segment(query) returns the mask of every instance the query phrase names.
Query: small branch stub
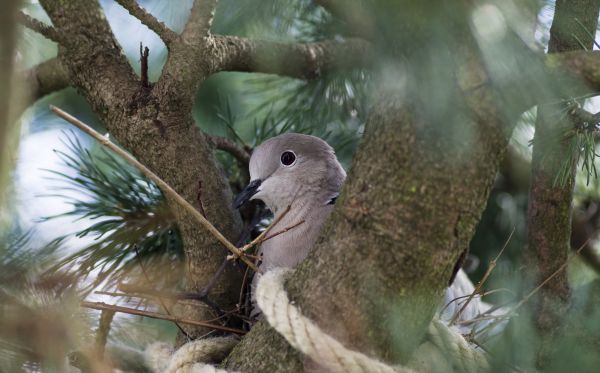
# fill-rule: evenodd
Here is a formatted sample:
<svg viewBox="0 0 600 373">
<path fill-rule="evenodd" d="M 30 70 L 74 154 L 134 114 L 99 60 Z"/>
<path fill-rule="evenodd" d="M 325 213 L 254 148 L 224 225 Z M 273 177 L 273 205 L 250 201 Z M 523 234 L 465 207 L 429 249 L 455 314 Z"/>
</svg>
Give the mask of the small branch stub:
<svg viewBox="0 0 600 373">
<path fill-rule="evenodd" d="M 144 88 L 149 88 L 150 86 L 148 75 L 148 65 L 149 49 L 147 46 L 145 48 L 140 41 L 140 51 L 141 73 L 141 83 Z"/>
</svg>

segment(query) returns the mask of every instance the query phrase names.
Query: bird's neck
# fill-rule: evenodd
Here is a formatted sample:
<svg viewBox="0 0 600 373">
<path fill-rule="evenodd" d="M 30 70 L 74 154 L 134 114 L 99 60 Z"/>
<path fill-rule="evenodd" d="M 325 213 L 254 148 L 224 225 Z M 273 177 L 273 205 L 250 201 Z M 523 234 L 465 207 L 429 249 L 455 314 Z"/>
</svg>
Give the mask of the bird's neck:
<svg viewBox="0 0 600 373">
<path fill-rule="evenodd" d="M 291 206 L 290 210 L 281 217 L 279 216 L 286 211 L 281 209 L 275 216 L 278 221 L 271 229 L 269 235 L 275 236 L 261 244 L 262 249 L 263 259 L 262 269 L 267 270 L 277 267 L 294 267 L 307 256 L 317 237 L 325 221 L 333 208 L 333 205 L 329 205 L 322 203 L 318 203 L 313 200 L 296 200 Z"/>
</svg>

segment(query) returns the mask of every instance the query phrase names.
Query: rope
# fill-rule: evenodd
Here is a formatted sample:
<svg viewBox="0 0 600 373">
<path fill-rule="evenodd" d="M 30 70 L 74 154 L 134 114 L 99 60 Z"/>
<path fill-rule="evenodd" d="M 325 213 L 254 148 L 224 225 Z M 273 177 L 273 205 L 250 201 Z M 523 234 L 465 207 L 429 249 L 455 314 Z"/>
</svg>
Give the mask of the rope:
<svg viewBox="0 0 600 373">
<path fill-rule="evenodd" d="M 256 293 L 256 300 L 267 322 L 293 346 L 328 371 L 343 373 L 347 372 L 402 373 L 416 373 L 414 369 L 403 366 L 392 366 L 359 352 L 348 349 L 335 339 L 325 333 L 314 323 L 302 315 L 298 308 L 291 303 L 283 286 L 285 278 L 291 271 L 290 269 L 273 269 L 263 274 L 258 282 Z M 179 373 L 216 373 L 227 372 L 206 364 L 210 362 L 217 362 L 224 358 L 238 341 L 234 339 L 220 337 L 193 341 L 184 345 L 170 357 L 161 355 L 155 351 L 165 351 L 164 347 L 154 349 L 154 353 L 147 349 L 146 354 L 155 354 L 148 365 L 156 372 Z M 436 318 L 431 323 L 428 330 L 428 342 L 432 344 L 445 365 L 450 363 L 454 371 L 473 373 L 489 370 L 490 366 L 483 352 L 472 348 L 461 335 Z M 431 350 L 419 348 L 413 360 L 418 363 L 432 359 Z M 412 364 L 423 369 L 424 365 Z M 168 365 L 164 366 L 166 360 Z"/>
<path fill-rule="evenodd" d="M 151 368 L 153 372 L 162 373 L 224 373 L 229 371 L 216 368 L 206 363 L 218 363 L 224 359 L 238 342 L 237 338 L 229 337 L 215 337 L 213 338 L 199 339 L 187 343 L 182 346 L 174 353 L 172 348 L 168 344 L 159 342 L 149 346 L 144 353 L 146 364 Z"/>
</svg>

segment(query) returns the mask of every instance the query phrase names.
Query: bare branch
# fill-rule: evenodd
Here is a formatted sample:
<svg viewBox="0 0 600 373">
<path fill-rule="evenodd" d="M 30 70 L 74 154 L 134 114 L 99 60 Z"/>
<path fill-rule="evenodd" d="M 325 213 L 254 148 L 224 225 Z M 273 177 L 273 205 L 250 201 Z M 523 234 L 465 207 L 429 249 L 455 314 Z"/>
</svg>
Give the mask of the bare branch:
<svg viewBox="0 0 600 373">
<path fill-rule="evenodd" d="M 158 185 L 161 190 L 192 216 L 208 231 L 225 247 L 234 254 L 239 257 L 252 269 L 256 272 L 263 272 L 256 267 L 252 261 L 246 258 L 240 250 L 229 241 L 197 210 L 170 186 L 154 173 L 128 153 L 114 144 L 104 136 L 100 134 L 84 123 L 55 106 L 51 106 L 51 110 L 60 117 L 77 127 L 114 152 Z"/>
<path fill-rule="evenodd" d="M 52 26 L 44 23 L 20 11 L 18 15 L 19 22 L 28 28 L 40 34 L 49 39 L 58 43 L 61 38 L 59 34 L 56 29 Z"/>
<path fill-rule="evenodd" d="M 233 141 L 227 138 L 216 136 L 206 135 L 209 141 L 213 143 L 216 149 L 222 150 L 230 154 L 243 164 L 248 164 L 250 159 L 250 152 L 243 147 L 239 145 Z"/>
<path fill-rule="evenodd" d="M 216 56 L 222 56 L 220 61 L 216 61 L 213 72 L 224 71 L 256 72 L 282 75 L 302 79 L 315 79 L 330 71 L 338 69 L 348 69 L 367 66 L 371 53 L 370 44 L 364 40 L 352 38 L 342 41 L 328 41 L 312 43 L 286 43 L 248 39 L 231 36 L 215 36 L 215 42 L 217 50 Z"/>
<path fill-rule="evenodd" d="M 210 35 L 210 29 L 214 16 L 215 10 L 218 0 L 195 0 L 191 10 L 190 16 L 182 34 L 184 40 L 193 40 L 195 41 Z"/>
<path fill-rule="evenodd" d="M 210 323 L 204 321 L 190 320 L 148 311 L 139 310 L 137 309 L 108 304 L 101 302 L 89 302 L 85 301 L 81 303 L 82 307 L 100 310 L 108 310 L 152 318 L 171 321 L 174 322 L 184 324 L 199 326 L 211 329 L 223 331 L 241 335 L 245 334 L 245 331 Z"/>
<path fill-rule="evenodd" d="M 168 28 L 166 25 L 151 14 L 138 5 L 135 0 L 114 0 L 129 12 L 129 14 L 141 21 L 147 27 L 158 35 L 168 47 L 172 41 L 178 37 L 177 33 Z"/>
<path fill-rule="evenodd" d="M 148 68 L 149 48 L 146 46 L 144 49 L 141 42 L 140 43 L 140 55 L 141 71 L 140 78 L 142 85 L 142 87 L 146 88 L 150 88 L 150 85 L 148 75 Z"/>
</svg>

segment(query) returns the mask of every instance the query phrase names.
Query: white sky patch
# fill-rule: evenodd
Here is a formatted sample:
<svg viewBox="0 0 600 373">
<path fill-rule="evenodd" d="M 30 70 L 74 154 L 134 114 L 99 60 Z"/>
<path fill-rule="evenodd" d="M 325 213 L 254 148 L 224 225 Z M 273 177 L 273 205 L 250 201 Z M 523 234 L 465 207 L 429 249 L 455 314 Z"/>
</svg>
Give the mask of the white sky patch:
<svg viewBox="0 0 600 373">
<path fill-rule="evenodd" d="M 64 213 L 72 208 L 64 198 L 50 197 L 41 197 L 45 194 L 61 193 L 67 196 L 85 200 L 86 196 L 81 192 L 70 190 L 55 190 L 51 188 L 62 185 L 60 181 L 48 180 L 49 177 L 56 177 L 44 169 L 54 170 L 73 175 L 73 170 L 67 169 L 54 151 L 56 149 L 69 153 L 68 148 L 59 140 L 65 138 L 64 128 L 59 127 L 28 134 L 22 138 L 18 153 L 18 159 L 14 174 L 15 182 L 15 192 L 18 203 L 17 213 L 23 227 L 28 228 L 35 227 L 36 237 L 45 242 L 49 241 L 63 235 L 73 233 L 90 225 L 90 219 L 83 219 L 76 221 L 74 217 L 63 217 L 40 223 L 36 222 L 43 217 Z M 80 246 L 90 241 L 86 239 L 74 239 L 71 243 Z"/>
</svg>

